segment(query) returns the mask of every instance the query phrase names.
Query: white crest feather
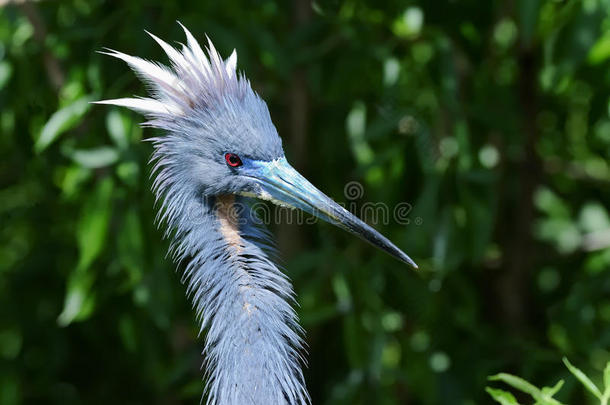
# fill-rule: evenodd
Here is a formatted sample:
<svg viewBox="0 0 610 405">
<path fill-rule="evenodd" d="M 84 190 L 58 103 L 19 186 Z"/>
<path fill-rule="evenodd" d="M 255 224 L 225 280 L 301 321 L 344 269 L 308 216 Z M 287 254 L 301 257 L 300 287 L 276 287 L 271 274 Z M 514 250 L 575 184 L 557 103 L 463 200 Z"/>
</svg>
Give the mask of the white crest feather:
<svg viewBox="0 0 610 405">
<path fill-rule="evenodd" d="M 236 71 L 237 55 L 235 51 L 224 61 L 208 37 L 207 56 L 197 41 L 187 28 L 179 23 L 185 32 L 187 43 L 181 50 L 170 45 L 150 32 L 146 31 L 161 47 L 169 58 L 171 67 L 113 50 L 100 52 L 125 61 L 143 81 L 152 87 L 151 91 L 153 98 L 124 98 L 100 101 L 97 103 L 115 105 L 132 109 L 156 119 L 168 120 L 187 115 L 187 112 L 197 108 L 208 108 L 221 101 L 223 97 L 242 97 L 250 88 L 247 80 L 238 78 Z"/>
<path fill-rule="evenodd" d="M 122 98 L 118 99 L 111 99 L 92 102 L 96 104 L 103 104 L 119 106 L 128 108 L 141 113 L 146 113 L 159 115 L 166 114 L 181 114 L 181 110 L 172 110 L 172 105 L 168 105 L 154 99 L 148 98 Z"/>
<path fill-rule="evenodd" d="M 231 77 L 236 73 L 237 55 L 235 48 L 229 57 L 225 62 L 226 70 L 229 77 Z"/>
</svg>

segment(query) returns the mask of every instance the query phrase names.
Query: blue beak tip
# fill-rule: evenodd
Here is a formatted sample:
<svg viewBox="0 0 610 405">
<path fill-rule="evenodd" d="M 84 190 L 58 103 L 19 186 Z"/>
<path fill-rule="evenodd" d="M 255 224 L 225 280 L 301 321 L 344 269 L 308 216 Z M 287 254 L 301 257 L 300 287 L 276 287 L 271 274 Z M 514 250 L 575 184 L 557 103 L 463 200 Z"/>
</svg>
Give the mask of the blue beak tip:
<svg viewBox="0 0 610 405">
<path fill-rule="evenodd" d="M 405 255 L 405 256 L 403 259 L 403 261 L 411 266 L 416 270 L 420 269 L 419 268 L 418 266 L 409 256 Z"/>
</svg>

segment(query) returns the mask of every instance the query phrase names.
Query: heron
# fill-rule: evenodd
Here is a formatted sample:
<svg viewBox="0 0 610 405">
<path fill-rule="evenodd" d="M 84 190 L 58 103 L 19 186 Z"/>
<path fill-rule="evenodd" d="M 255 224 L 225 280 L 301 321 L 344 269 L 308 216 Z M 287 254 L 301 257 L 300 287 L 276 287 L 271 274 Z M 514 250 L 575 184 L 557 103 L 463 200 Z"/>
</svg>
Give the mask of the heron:
<svg viewBox="0 0 610 405">
<path fill-rule="evenodd" d="M 152 190 L 159 205 L 157 220 L 165 226 L 173 259 L 183 270 L 183 281 L 196 313 L 201 335 L 205 335 L 203 348 L 205 389 L 208 404 L 233 405 L 307 404 L 311 402 L 304 380 L 304 334 L 293 308 L 295 296 L 291 282 L 274 260 L 274 246 L 267 230 L 253 211 L 253 200 L 266 200 L 283 207 L 301 210 L 346 230 L 415 268 L 414 261 L 385 237 L 317 189 L 288 163 L 279 137 L 266 104 L 252 88 L 248 79 L 236 69 L 237 55 L 235 49 L 227 59 L 223 59 L 208 37 L 205 52 L 187 28 L 180 24 L 186 36 L 186 43 L 175 47 L 147 32 L 160 45 L 170 61 L 169 66 L 110 49 L 101 52 L 124 61 L 148 87 L 150 96 L 103 100 L 96 103 L 125 107 L 146 116 L 143 126 L 160 129 L 159 134 L 148 139 L 152 144 Z"/>
</svg>

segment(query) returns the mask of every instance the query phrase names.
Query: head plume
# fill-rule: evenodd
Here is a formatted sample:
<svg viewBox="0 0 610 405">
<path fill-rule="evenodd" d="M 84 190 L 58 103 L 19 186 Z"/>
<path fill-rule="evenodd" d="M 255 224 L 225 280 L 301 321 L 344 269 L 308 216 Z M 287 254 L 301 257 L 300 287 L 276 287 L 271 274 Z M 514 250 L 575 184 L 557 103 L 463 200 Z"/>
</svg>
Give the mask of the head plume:
<svg viewBox="0 0 610 405">
<path fill-rule="evenodd" d="M 199 112 L 214 109 L 227 99 L 237 101 L 256 96 L 252 91 L 248 80 L 242 75 L 238 75 L 236 71 L 237 55 L 235 50 L 224 62 L 208 37 L 207 57 L 195 38 L 180 22 L 187 38 L 187 45 L 183 45 L 180 51 L 151 33 L 147 32 L 164 50 L 170 61 L 170 67 L 110 49 L 100 52 L 124 60 L 149 87 L 152 98 L 139 97 L 114 99 L 98 101 L 99 104 L 109 104 L 128 108 L 141 113 L 152 119 L 173 121 L 182 118 L 191 119 Z"/>
</svg>

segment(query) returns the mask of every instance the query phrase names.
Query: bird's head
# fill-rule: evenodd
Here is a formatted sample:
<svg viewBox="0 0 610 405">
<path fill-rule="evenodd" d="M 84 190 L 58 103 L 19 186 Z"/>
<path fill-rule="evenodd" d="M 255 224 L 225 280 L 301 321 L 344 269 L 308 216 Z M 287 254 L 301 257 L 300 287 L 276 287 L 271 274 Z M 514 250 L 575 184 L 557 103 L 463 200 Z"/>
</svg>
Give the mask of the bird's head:
<svg viewBox="0 0 610 405">
<path fill-rule="evenodd" d="M 151 139 L 154 144 L 157 174 L 154 186 L 165 191 L 170 199 L 172 185 L 191 189 L 209 196 L 230 194 L 259 198 L 281 205 L 302 210 L 351 232 L 413 267 L 417 267 L 411 259 L 386 238 L 321 192 L 294 169 L 285 158 L 281 141 L 271 120 L 266 104 L 251 88 L 249 81 L 236 71 L 236 52 L 224 61 L 208 39 L 207 56 L 187 29 L 183 27 L 188 41 L 180 51 L 150 33 L 167 54 L 171 62 L 171 68 L 112 50 L 102 52 L 123 60 L 150 86 L 153 98 L 128 98 L 105 100 L 97 103 L 123 106 L 142 113 L 150 120 L 144 124 L 165 130 L 166 134 Z"/>
</svg>

